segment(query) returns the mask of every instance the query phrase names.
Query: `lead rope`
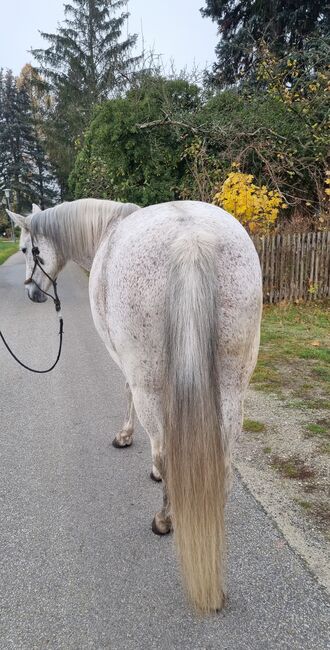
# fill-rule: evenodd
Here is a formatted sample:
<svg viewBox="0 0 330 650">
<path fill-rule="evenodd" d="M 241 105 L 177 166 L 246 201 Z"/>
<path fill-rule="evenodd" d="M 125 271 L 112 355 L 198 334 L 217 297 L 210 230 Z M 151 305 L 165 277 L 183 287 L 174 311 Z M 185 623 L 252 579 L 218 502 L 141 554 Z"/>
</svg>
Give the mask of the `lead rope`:
<svg viewBox="0 0 330 650">
<path fill-rule="evenodd" d="M 54 369 L 60 359 L 62 347 L 63 333 L 63 318 L 60 316 L 61 306 L 60 300 L 57 293 L 57 279 L 52 279 L 42 267 L 41 263 L 42 261 L 39 256 L 39 251 L 38 247 L 34 246 L 32 241 L 32 252 L 34 263 L 34 267 L 31 276 L 26 283 L 32 281 L 37 265 L 51 282 L 54 290 L 54 296 L 53 296 L 40 288 L 34 280 L 34 282 L 38 289 L 43 293 L 51 298 L 54 302 L 55 309 L 59 316 L 59 321 L 60 325 L 59 332 L 60 340 L 58 353 L 55 361 L 51 367 L 45 370 L 34 369 L 21 362 L 11 349 L 2 332 L 0 330 L 0 337 L 8 351 L 11 355 L 21 366 L 29 371 L 40 374 L 48 373 Z"/>
<path fill-rule="evenodd" d="M 24 368 L 32 372 L 40 374 L 47 373 L 53 370 L 57 364 L 59 360 L 61 353 L 62 348 L 63 330 L 63 318 L 61 317 L 59 318 L 60 324 L 60 328 L 59 333 L 60 339 L 59 348 L 56 360 L 51 367 L 45 370 L 40 370 L 32 368 L 28 366 L 21 362 L 11 349 L 5 339 L 1 331 L 0 332 L 0 336 L 5 346 L 13 358 Z"/>
</svg>

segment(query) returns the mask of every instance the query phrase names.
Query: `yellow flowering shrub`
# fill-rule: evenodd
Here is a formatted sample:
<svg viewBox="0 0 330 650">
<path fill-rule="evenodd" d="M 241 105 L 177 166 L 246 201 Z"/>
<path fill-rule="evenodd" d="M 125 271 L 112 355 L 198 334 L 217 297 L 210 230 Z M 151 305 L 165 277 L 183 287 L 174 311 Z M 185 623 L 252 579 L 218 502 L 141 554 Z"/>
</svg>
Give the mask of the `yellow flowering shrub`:
<svg viewBox="0 0 330 650">
<path fill-rule="evenodd" d="M 270 231 L 274 225 L 278 217 L 280 207 L 286 208 L 287 207 L 279 193 L 276 191 L 269 190 L 264 186 L 258 186 L 253 182 L 254 178 L 251 174 L 245 174 L 239 171 L 236 164 L 233 164 L 234 171 L 230 172 L 227 178 L 220 189 L 216 193 L 213 198 L 213 203 L 223 208 L 227 211 L 235 216 L 250 233 L 264 234 Z"/>
<path fill-rule="evenodd" d="M 326 174 L 325 184 L 327 187 L 325 189 L 325 194 L 328 196 L 326 197 L 330 197 L 330 186 L 329 188 L 330 182 L 330 171 L 327 171 Z"/>
</svg>

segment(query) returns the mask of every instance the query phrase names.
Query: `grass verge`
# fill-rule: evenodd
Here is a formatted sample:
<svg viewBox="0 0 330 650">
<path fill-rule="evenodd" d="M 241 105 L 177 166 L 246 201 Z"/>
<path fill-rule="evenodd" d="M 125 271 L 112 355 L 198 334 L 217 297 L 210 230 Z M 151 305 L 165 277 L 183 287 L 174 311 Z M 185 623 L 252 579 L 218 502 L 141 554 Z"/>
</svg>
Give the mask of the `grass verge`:
<svg viewBox="0 0 330 650">
<path fill-rule="evenodd" d="M 0 265 L 9 257 L 16 252 L 17 252 L 18 248 L 19 247 L 18 242 L 16 243 L 9 241 L 0 240 Z"/>
<path fill-rule="evenodd" d="M 275 393 L 284 400 L 293 402 L 299 399 L 299 407 L 314 409 L 328 409 L 329 405 L 330 374 L 329 370 L 330 356 L 330 310 L 329 303 L 321 302 L 296 305 L 292 304 L 265 306 L 263 316 L 259 360 L 252 381 L 255 388 L 262 391 Z"/>
</svg>

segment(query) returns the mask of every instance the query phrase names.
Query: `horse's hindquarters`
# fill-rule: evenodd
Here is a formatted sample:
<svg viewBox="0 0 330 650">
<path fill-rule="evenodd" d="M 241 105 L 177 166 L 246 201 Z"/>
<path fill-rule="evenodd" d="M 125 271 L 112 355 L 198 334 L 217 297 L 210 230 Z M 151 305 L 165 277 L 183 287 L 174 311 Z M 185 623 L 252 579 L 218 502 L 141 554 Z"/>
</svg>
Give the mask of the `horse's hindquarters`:
<svg viewBox="0 0 330 650">
<path fill-rule="evenodd" d="M 150 394 L 161 395 L 163 381 L 164 351 L 165 300 L 169 279 L 173 250 L 181 239 L 185 251 L 198 260 L 199 242 L 202 236 L 211 239 L 215 262 L 215 296 L 217 315 L 217 331 L 221 389 L 228 392 L 244 393 L 257 358 L 262 301 L 260 267 L 258 257 L 253 244 L 244 230 L 235 219 L 214 206 L 192 202 L 180 202 L 144 208 L 123 220 L 111 237 L 104 241 L 95 257 L 90 277 L 90 297 L 93 316 L 96 327 L 111 354 L 124 373 L 133 392 L 139 390 Z M 194 300 L 194 278 L 192 274 L 190 283 L 186 284 L 187 302 Z"/>
</svg>

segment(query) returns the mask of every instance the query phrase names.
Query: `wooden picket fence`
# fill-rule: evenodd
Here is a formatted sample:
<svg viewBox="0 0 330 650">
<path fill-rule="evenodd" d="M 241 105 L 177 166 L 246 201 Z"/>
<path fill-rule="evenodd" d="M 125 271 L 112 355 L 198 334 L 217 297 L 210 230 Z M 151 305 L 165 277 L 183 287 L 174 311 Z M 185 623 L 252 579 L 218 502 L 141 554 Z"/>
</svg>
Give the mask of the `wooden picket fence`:
<svg viewBox="0 0 330 650">
<path fill-rule="evenodd" d="M 260 259 L 263 278 L 263 294 L 265 303 L 276 303 L 282 301 L 290 301 L 324 299 L 330 296 L 330 231 L 325 232 L 315 232 L 258 237 L 252 237 Z"/>
</svg>

